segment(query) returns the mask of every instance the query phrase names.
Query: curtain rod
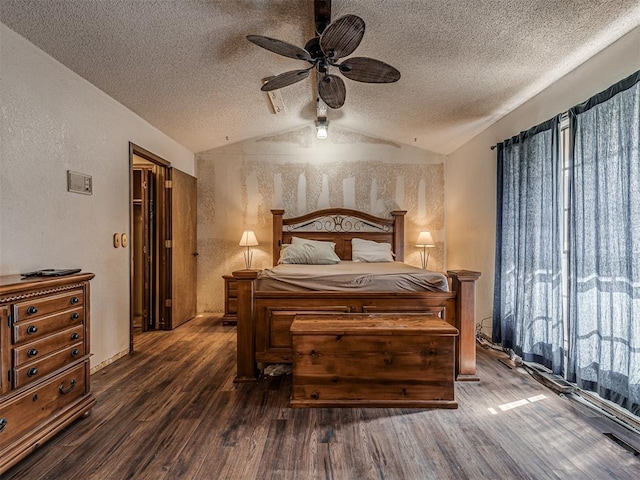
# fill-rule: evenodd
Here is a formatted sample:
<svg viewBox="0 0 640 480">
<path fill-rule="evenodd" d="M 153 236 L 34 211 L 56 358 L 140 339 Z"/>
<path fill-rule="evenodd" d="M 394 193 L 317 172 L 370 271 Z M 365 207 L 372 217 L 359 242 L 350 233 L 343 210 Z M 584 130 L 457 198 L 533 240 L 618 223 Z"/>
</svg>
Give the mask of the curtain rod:
<svg viewBox="0 0 640 480">
<path fill-rule="evenodd" d="M 569 111 L 566 111 L 561 114 L 560 115 L 560 121 L 563 121 L 568 119 L 569 117 Z M 497 148 L 497 144 L 495 145 L 491 145 L 490 148 L 491 150 L 495 150 Z"/>
</svg>

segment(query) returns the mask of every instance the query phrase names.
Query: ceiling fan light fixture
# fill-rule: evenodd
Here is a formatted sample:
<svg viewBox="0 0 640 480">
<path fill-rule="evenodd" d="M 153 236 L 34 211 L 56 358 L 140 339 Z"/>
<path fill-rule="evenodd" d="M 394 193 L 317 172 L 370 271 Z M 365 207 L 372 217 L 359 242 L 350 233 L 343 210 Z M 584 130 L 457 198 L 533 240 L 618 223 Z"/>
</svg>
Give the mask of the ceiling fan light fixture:
<svg viewBox="0 0 640 480">
<path fill-rule="evenodd" d="M 318 139 L 326 139 L 328 136 L 328 121 L 324 118 L 319 118 L 316 122 L 316 135 Z"/>
<path fill-rule="evenodd" d="M 339 109 L 344 105 L 346 94 L 345 82 L 340 77 L 330 73 L 330 68 L 336 68 L 344 77 L 354 81 L 368 83 L 392 83 L 400 80 L 400 71 L 382 61 L 367 57 L 349 57 L 362 41 L 365 30 L 365 21 L 356 15 L 349 14 L 331 22 L 331 0 L 314 0 L 314 16 L 316 36 L 307 41 L 304 49 L 284 41 L 260 35 L 248 35 L 246 39 L 260 47 L 282 56 L 305 61 L 310 65 L 305 69 L 289 71 L 278 75 L 262 86 L 262 91 L 270 91 L 291 85 L 305 79 L 312 68 L 316 70 L 318 81 L 318 94 L 330 109 Z M 348 57 L 341 65 L 337 63 L 338 59 Z"/>
</svg>

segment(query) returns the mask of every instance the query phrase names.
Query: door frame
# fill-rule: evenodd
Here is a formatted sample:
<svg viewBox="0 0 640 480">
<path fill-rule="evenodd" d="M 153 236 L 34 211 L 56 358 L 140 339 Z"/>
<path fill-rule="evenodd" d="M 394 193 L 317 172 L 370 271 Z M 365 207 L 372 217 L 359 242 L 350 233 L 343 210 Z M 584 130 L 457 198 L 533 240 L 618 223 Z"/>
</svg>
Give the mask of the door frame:
<svg viewBox="0 0 640 480">
<path fill-rule="evenodd" d="M 134 231 L 133 180 L 134 154 L 158 166 L 158 172 L 156 186 L 156 210 L 155 221 L 157 237 L 155 255 L 157 278 L 152 280 L 156 288 L 158 310 L 156 316 L 159 329 L 171 329 L 171 309 L 167 302 L 171 297 L 171 264 L 170 249 L 166 247 L 170 238 L 171 227 L 170 218 L 170 202 L 167 192 L 170 181 L 171 163 L 143 148 L 129 141 L 129 229 L 131 239 Z M 130 256 L 130 316 L 129 323 L 130 351 L 134 350 L 133 324 L 134 314 L 134 250 L 130 242 L 129 252 Z"/>
</svg>

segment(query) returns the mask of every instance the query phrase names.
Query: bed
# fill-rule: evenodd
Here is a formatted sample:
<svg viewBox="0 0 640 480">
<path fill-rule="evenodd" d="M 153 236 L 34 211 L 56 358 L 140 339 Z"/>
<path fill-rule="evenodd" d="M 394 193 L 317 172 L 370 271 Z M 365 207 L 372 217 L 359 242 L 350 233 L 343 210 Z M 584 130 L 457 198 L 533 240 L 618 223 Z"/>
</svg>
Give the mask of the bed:
<svg viewBox="0 0 640 480">
<path fill-rule="evenodd" d="M 260 367 L 267 364 L 292 362 L 292 343 L 290 327 L 295 316 L 304 314 L 403 313 L 434 313 L 459 330 L 455 346 L 455 377 L 457 381 L 477 381 L 475 347 L 475 282 L 480 276 L 479 272 L 464 270 L 448 271 L 445 276 L 436 272 L 428 272 L 404 264 L 404 217 L 407 211 L 391 211 L 391 218 L 384 218 L 349 209 L 336 208 L 321 210 L 297 217 L 284 218 L 284 210 L 271 210 L 273 222 L 273 268 L 262 272 L 254 270 L 240 270 L 232 273 L 238 284 L 237 353 L 237 367 L 236 382 L 256 381 Z M 368 288 L 342 287 L 327 282 L 313 283 L 314 278 L 322 272 L 335 276 L 334 267 L 355 271 L 356 278 L 363 278 L 363 269 L 374 264 L 352 262 L 352 241 L 355 237 L 356 241 L 390 244 L 395 261 L 382 266 L 383 283 L 372 286 L 366 281 Z M 292 243 L 305 241 L 332 242 L 339 262 L 331 265 L 278 265 L 284 248 L 293 250 Z M 278 283 L 278 269 L 287 271 L 292 277 L 304 277 L 303 284 L 292 285 L 291 279 Z M 390 275 L 402 274 L 406 266 L 411 280 L 388 279 Z M 400 282 L 400 289 L 393 286 Z"/>
</svg>

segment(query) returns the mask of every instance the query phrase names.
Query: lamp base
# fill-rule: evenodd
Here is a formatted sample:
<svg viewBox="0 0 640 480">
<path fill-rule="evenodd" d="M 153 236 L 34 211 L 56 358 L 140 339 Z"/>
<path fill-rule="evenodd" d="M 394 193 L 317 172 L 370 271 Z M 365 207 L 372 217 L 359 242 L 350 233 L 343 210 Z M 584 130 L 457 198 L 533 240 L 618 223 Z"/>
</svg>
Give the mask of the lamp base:
<svg viewBox="0 0 640 480">
<path fill-rule="evenodd" d="M 244 254 L 245 263 L 245 267 L 247 270 L 251 269 L 251 268 L 253 253 L 250 249 L 250 247 L 247 247 L 247 251 Z"/>
<path fill-rule="evenodd" d="M 421 258 L 422 268 L 426 270 L 427 268 L 430 252 L 426 252 L 426 247 L 423 247 L 423 252 L 420 253 Z"/>
</svg>

